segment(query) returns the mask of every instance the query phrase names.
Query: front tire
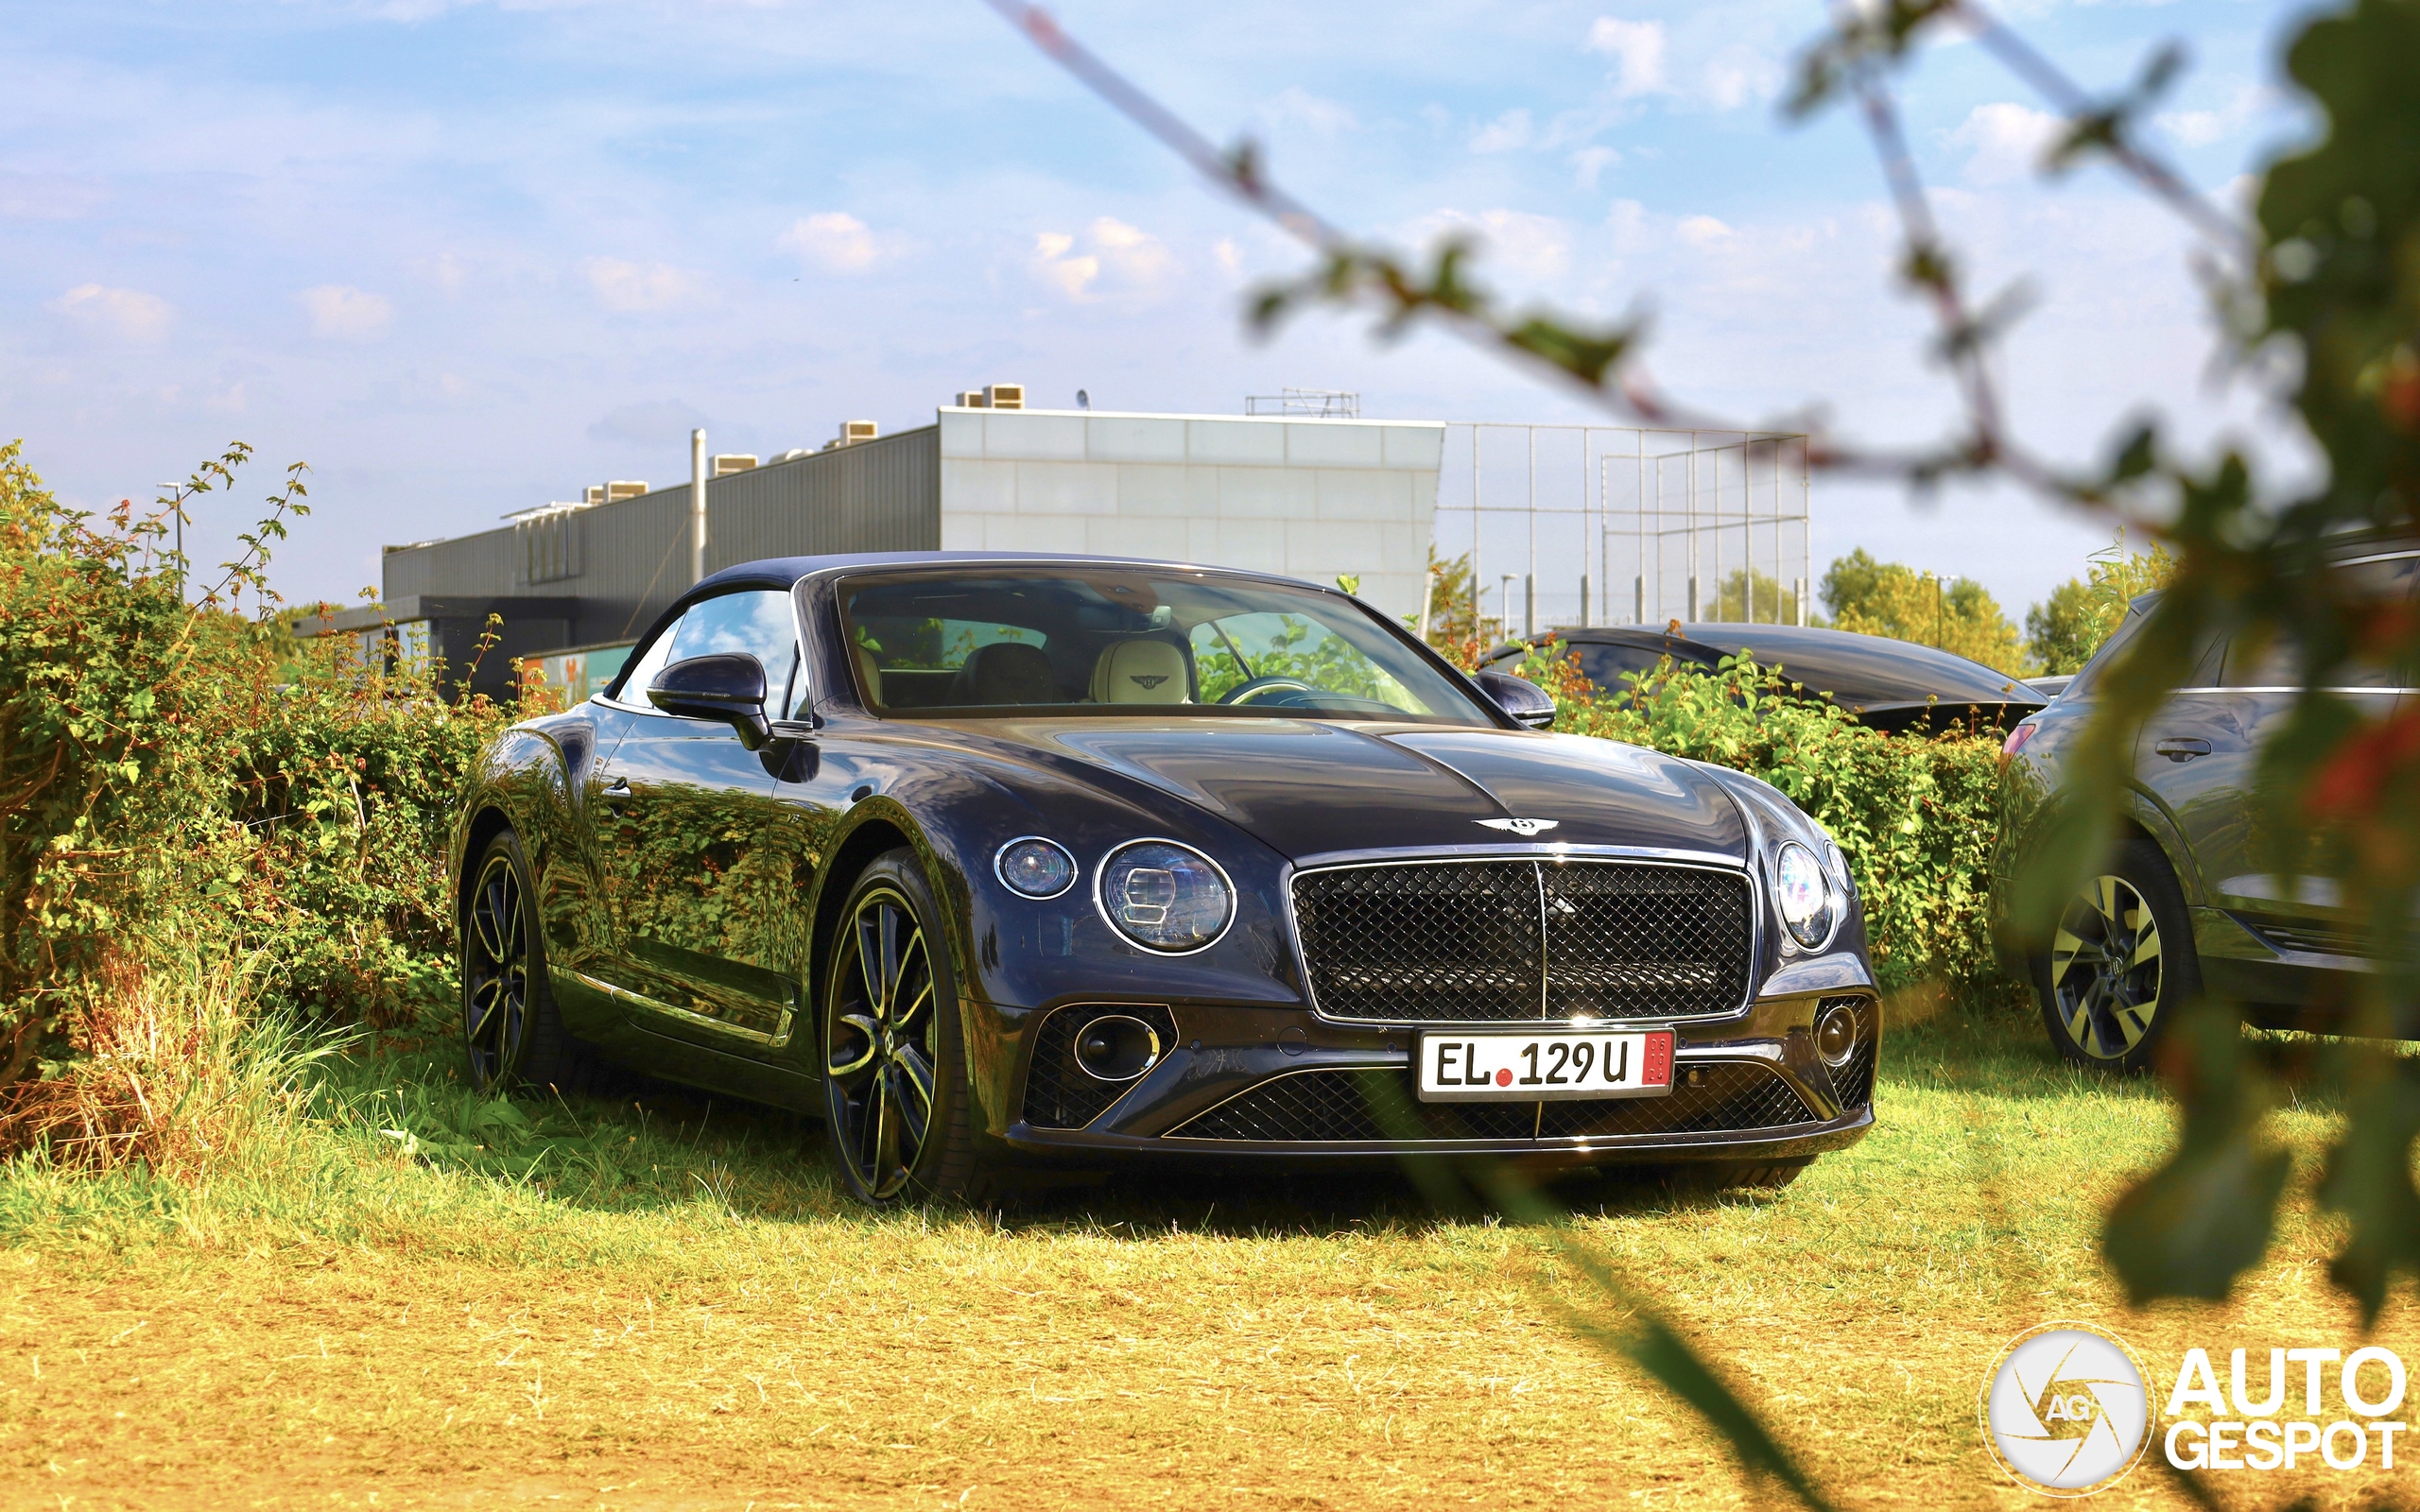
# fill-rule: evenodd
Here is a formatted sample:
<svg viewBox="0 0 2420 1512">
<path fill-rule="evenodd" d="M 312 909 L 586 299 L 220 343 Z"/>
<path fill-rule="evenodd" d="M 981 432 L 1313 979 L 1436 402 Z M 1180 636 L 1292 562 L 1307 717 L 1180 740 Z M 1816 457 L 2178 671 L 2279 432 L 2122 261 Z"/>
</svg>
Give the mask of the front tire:
<svg viewBox="0 0 2420 1512">
<path fill-rule="evenodd" d="M 872 1206 L 924 1200 L 980 1202 L 990 1194 L 992 1172 L 977 1144 L 959 995 L 937 902 L 912 851 L 901 849 L 877 857 L 857 879 L 843 908 L 829 957 L 821 1026 L 827 1109 L 826 1129 L 833 1163 L 852 1195 Z"/>
<path fill-rule="evenodd" d="M 2134 1073 L 2149 1068 L 2174 1011 L 2201 990 L 2201 971 L 2183 895 L 2164 855 L 2153 841 L 2138 838 L 2123 843 L 2112 864 L 2083 885 L 2064 909 L 2049 954 L 2033 957 L 2037 999 L 2051 1042 L 2066 1061 L 2114 1072 Z"/>
<path fill-rule="evenodd" d="M 604 1067 L 593 1051 L 564 1031 L 548 986 L 529 865 L 515 833 L 505 829 L 482 849 L 470 873 L 475 881 L 464 901 L 460 934 L 464 1041 L 474 1087 L 493 1094 L 526 1083 L 578 1093 L 595 1093 Z"/>
</svg>

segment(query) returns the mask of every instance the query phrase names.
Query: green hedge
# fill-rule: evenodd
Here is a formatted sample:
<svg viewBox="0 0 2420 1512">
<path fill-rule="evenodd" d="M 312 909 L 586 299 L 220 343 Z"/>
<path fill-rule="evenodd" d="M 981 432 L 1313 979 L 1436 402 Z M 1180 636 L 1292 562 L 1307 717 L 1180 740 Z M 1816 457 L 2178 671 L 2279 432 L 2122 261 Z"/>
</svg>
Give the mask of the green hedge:
<svg viewBox="0 0 2420 1512">
<path fill-rule="evenodd" d="M 125 998 L 144 973 L 199 954 L 248 960 L 265 1004 L 392 1023 L 450 997 L 450 926 L 441 851 L 454 797 L 476 749 L 512 715 L 480 697 L 447 703 L 430 677 L 359 665 L 346 637 L 297 644 L 278 621 L 232 611 L 234 594 L 261 592 L 259 566 L 300 489 L 275 495 L 245 565 L 193 584 L 229 596 L 189 608 L 155 521 L 95 518 L 60 507 L 11 445 L 0 447 L 0 1089 L 82 1054 L 80 1020 L 97 993 Z M 233 484 L 240 450 L 206 472 L 219 489 Z"/>
<path fill-rule="evenodd" d="M 1999 769 L 1998 739 L 1954 733 L 1933 738 L 1888 734 L 1864 726 L 1837 707 L 1795 697 L 1781 674 L 1742 658 L 1725 658 L 1718 673 L 1667 664 L 1650 673 L 1626 676 L 1619 691 L 1592 688 L 1570 659 L 1556 660 L 1544 648 L 1531 652 L 1522 673 L 1557 696 L 1557 730 L 1615 739 L 1748 772 L 1777 786 L 1827 829 L 1842 850 L 1859 887 L 1877 976 L 1890 988 L 1929 979 L 1972 983 L 1995 972 L 1986 919 L 1988 860 L 1996 832 Z"/>
</svg>

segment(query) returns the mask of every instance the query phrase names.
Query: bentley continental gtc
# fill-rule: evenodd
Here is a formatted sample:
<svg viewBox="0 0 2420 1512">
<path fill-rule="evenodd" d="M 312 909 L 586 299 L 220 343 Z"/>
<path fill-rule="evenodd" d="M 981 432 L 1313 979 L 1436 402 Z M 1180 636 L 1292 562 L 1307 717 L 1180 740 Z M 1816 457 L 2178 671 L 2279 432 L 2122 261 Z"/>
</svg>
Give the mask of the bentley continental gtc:
<svg viewBox="0 0 2420 1512">
<path fill-rule="evenodd" d="M 1380 1166 L 1413 1151 L 1497 1154 L 1537 1167 L 1633 1164 L 1697 1184 L 1777 1185 L 1869 1128 L 1879 1018 L 1855 886 L 1830 837 L 1775 789 L 1742 774 L 1598 739 L 1547 732 L 1552 705 L 1518 679 L 1460 673 L 1400 626 L 1346 593 L 1247 572 L 1115 559 L 916 553 L 761 560 L 707 576 L 660 617 L 605 693 L 503 733 L 476 762 L 454 831 L 467 1057 L 479 1085 L 587 1088 L 606 1062 L 820 1117 L 838 1177 L 862 1200 L 979 1200 L 1028 1177 L 1150 1162 Z"/>
</svg>

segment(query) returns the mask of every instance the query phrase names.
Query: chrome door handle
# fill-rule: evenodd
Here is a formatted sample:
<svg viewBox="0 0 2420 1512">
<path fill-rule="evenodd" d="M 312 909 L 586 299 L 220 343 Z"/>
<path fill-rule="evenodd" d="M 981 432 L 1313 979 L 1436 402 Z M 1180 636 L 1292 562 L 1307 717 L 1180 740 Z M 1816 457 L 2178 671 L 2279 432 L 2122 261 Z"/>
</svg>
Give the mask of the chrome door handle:
<svg viewBox="0 0 2420 1512">
<path fill-rule="evenodd" d="M 2155 752 L 2175 763 L 2186 763 L 2211 750 L 2210 743 L 2204 739 L 2170 737 L 2159 740 L 2154 747 Z"/>
</svg>

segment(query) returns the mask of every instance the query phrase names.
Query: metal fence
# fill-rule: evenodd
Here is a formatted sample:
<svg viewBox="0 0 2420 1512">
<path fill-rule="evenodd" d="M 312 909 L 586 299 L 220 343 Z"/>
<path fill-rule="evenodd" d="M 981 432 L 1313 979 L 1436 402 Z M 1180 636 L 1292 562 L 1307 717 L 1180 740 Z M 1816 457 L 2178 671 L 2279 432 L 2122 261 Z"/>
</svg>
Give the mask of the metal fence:
<svg viewBox="0 0 2420 1512">
<path fill-rule="evenodd" d="M 1806 437 L 1799 434 L 1505 422 L 1449 423 L 1436 513 L 1436 545 L 1448 560 L 1469 552 L 1480 617 L 1495 634 L 1532 633 L 1553 627 L 1717 620 L 1803 623 L 1807 612 L 1809 484 Z"/>
</svg>

